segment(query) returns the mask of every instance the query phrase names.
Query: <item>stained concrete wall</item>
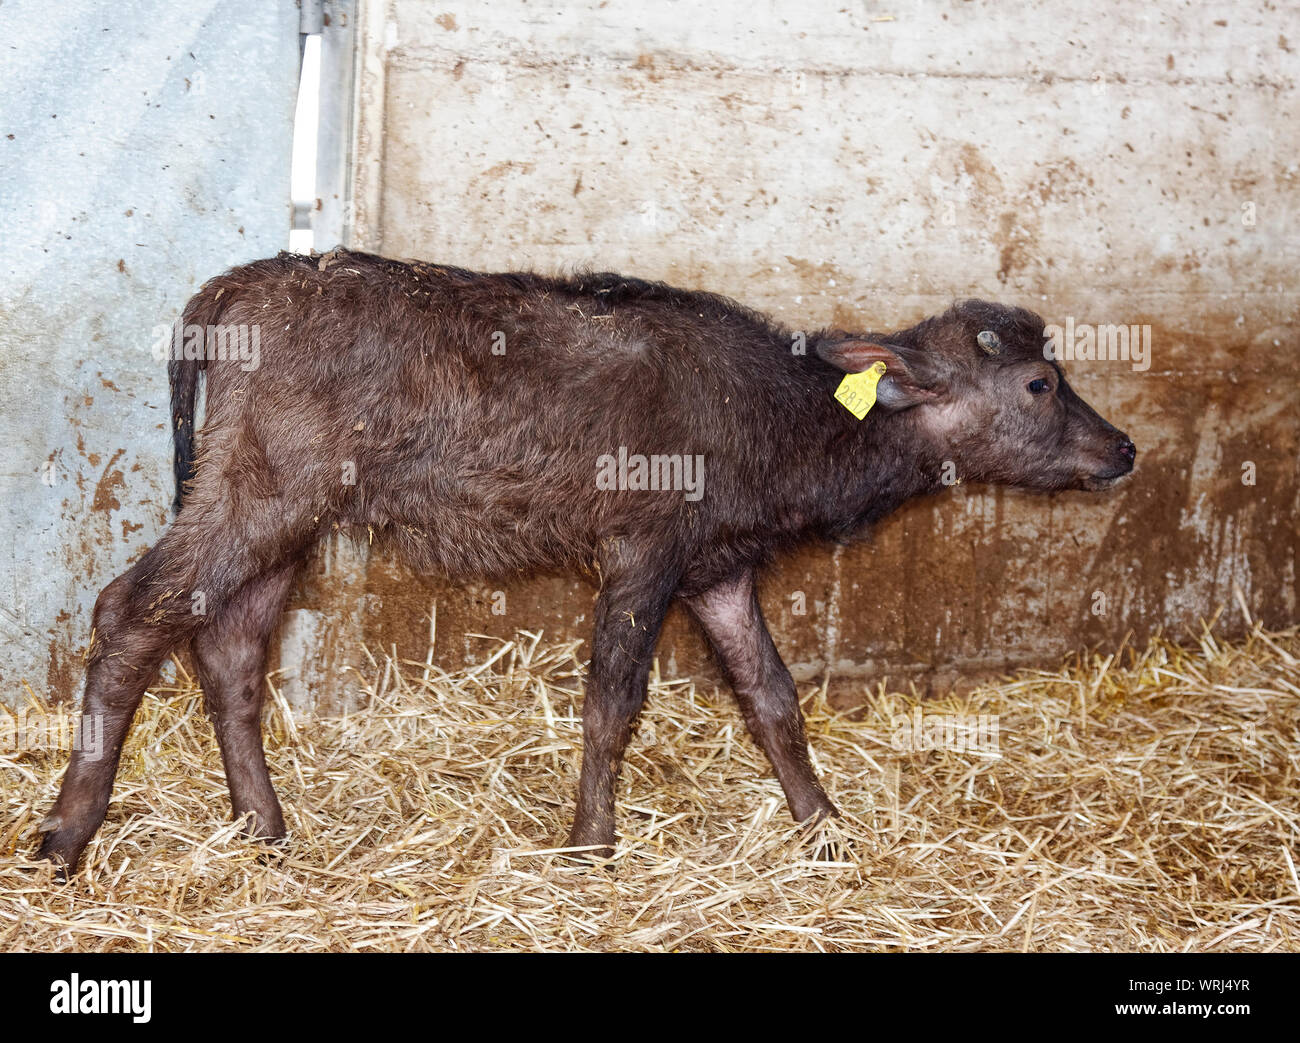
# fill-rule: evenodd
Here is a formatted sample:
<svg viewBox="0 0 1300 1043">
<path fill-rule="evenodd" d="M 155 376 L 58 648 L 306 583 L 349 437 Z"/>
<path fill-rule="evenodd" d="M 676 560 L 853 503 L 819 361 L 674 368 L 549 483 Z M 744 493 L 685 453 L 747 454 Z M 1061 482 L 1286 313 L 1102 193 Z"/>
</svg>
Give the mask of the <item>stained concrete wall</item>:
<svg viewBox="0 0 1300 1043">
<path fill-rule="evenodd" d="M 0 396 L 0 439 L 5 451 L 0 495 L 0 702 L 21 706 L 29 696 L 75 698 L 82 685 L 81 651 L 89 638 L 91 609 L 99 590 L 145 551 L 165 525 L 172 491 L 166 365 L 152 356 L 155 326 L 170 324 L 201 281 L 232 264 L 273 253 L 286 245 L 290 220 L 289 169 L 298 64 L 298 9 L 294 1 L 229 0 L 185 3 L 9 0 L 0 6 Z"/>
<path fill-rule="evenodd" d="M 1223 606 L 1228 630 L 1245 625 L 1239 601 L 1271 625 L 1297 619 L 1297 182 L 1299 33 L 1278 7 L 1254 11 L 1232 4 L 1037 1 L 1029 4 L 780 2 L 688 3 L 593 0 L 563 5 L 376 0 L 362 6 L 352 242 L 361 248 L 483 269 L 595 266 L 727 293 L 799 327 L 898 328 L 971 294 L 1026 305 L 1059 322 L 1150 325 L 1149 368 L 1115 360 L 1066 365 L 1075 387 L 1133 435 L 1141 450 L 1135 477 L 1113 493 L 1046 497 L 967 487 L 909 507 L 881 526 L 871 545 L 800 552 L 765 577 L 764 603 L 779 644 L 799 674 L 928 679 L 1053 659 L 1077 647 L 1192 629 Z M 577 582 L 544 579 L 508 588 L 501 616 L 487 587 L 419 586 L 386 558 L 361 554 L 334 568 L 321 565 L 299 601 L 309 614 L 345 612 L 344 635 L 423 660 L 436 601 L 439 662 L 472 660 L 489 646 L 471 634 L 509 635 L 518 627 L 583 637 L 590 623 L 591 589 Z M 666 670 L 704 668 L 702 648 L 681 617 L 672 619 L 660 651 Z"/>
</svg>

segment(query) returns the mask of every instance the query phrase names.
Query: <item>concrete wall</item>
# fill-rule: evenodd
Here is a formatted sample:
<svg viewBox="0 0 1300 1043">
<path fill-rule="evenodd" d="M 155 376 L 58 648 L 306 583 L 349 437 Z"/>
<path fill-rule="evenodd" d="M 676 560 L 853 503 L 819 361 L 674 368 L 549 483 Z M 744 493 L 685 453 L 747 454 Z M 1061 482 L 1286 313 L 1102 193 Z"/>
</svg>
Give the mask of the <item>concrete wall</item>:
<svg viewBox="0 0 1300 1043">
<path fill-rule="evenodd" d="M 480 269 L 598 266 L 727 293 L 799 327 L 898 328 L 972 294 L 1026 305 L 1059 322 L 1150 325 L 1149 368 L 1117 360 L 1066 365 L 1078 390 L 1132 434 L 1141 450 L 1135 478 L 1112 494 L 1046 497 L 965 487 L 894 516 L 867 547 L 807 549 L 768 575 L 763 598 L 779 644 L 799 673 L 929 678 L 1053 659 L 1080 646 L 1191 628 L 1223 606 L 1230 630 L 1244 625 L 1235 589 L 1252 613 L 1275 625 L 1297 619 L 1297 165 L 1299 32 L 1280 12 L 1231 4 L 1027 3 L 656 2 L 472 3 L 372 0 L 362 12 L 352 245 Z M 301 604 L 336 613 L 339 588 L 352 637 L 423 660 L 435 600 L 441 663 L 473 658 L 487 646 L 469 633 L 508 635 L 518 627 L 584 636 L 592 591 L 576 581 L 539 580 L 506 590 L 506 614 L 492 615 L 491 589 L 416 585 L 387 559 L 360 554 L 336 569 L 321 566 Z M 666 669 L 700 670 L 703 650 L 681 617 L 673 619 L 660 651 Z"/>
<path fill-rule="evenodd" d="M 298 62 L 298 9 L 292 0 L 170 3 L 9 0 L 0 7 L 0 386 L 0 442 L 6 450 L 0 482 L 0 701 L 19 706 L 32 694 L 67 698 L 79 695 L 91 608 L 100 589 L 146 550 L 166 524 L 172 488 L 167 373 L 151 352 L 154 327 L 171 323 L 200 282 L 231 264 L 274 253 L 286 245 L 289 225 L 289 163 Z"/>
</svg>

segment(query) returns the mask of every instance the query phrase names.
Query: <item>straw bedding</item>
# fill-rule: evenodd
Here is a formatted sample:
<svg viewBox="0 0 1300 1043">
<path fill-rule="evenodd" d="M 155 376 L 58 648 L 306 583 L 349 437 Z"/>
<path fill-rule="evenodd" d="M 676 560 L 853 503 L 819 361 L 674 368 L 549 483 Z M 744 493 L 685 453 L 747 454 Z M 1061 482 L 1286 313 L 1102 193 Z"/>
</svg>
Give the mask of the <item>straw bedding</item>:
<svg viewBox="0 0 1300 1043">
<path fill-rule="evenodd" d="M 372 656 L 368 708 L 345 718 L 297 720 L 276 693 L 267 712 L 267 747 L 292 837 L 273 853 L 242 838 L 231 821 L 219 755 L 194 681 L 178 667 L 176 683 L 149 692 L 130 738 L 106 823 L 69 886 L 53 885 L 49 867 L 31 861 L 39 820 L 55 796 L 65 752 L 0 751 L 0 950 L 709 950 L 713 951 L 990 950 L 1295 950 L 1300 948 L 1300 630 L 1254 633 L 1238 644 L 1217 640 L 1210 627 L 1188 640 L 1077 658 L 1057 672 L 1028 672 L 960 697 L 924 701 L 879 685 L 853 713 L 833 710 L 821 688 L 803 692 L 815 762 L 845 816 L 806 833 L 789 823 L 779 787 L 724 688 L 655 675 L 640 729 L 629 750 L 619 802 L 620 847 L 611 863 L 592 867 L 557 852 L 569 825 L 580 748 L 581 648 L 525 633 L 508 643 L 484 641 L 485 663 L 450 675 L 428 665 Z M 897 721 L 918 709 L 930 714 L 994 715 L 999 756 L 959 749 L 898 749 Z"/>
</svg>

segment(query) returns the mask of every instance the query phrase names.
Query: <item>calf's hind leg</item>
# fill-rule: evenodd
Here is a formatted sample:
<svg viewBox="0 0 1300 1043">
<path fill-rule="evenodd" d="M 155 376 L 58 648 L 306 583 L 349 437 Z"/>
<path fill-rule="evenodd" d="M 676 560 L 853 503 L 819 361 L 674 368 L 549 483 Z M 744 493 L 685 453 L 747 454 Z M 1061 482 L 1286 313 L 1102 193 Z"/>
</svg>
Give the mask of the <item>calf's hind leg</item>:
<svg viewBox="0 0 1300 1043">
<path fill-rule="evenodd" d="M 195 634 L 192 644 L 207 711 L 213 723 L 222 756 L 235 817 L 252 816 L 246 827 L 250 837 L 279 840 L 286 834 L 282 813 L 268 772 L 262 740 L 260 715 L 263 699 L 268 643 L 301 562 L 297 558 L 248 581 L 228 604 Z"/>
<path fill-rule="evenodd" d="M 71 869 L 105 817 L 124 740 L 145 689 L 154 680 L 163 658 L 197 626 L 201 619 L 192 613 L 191 592 L 194 585 L 181 541 L 173 527 L 138 563 L 106 586 L 95 601 L 81 726 L 82 732 L 102 736 L 98 748 L 74 748 L 55 806 L 40 826 L 43 836 L 38 855 Z"/>
<path fill-rule="evenodd" d="M 276 505 L 268 503 L 264 516 L 240 515 L 214 508 L 186 510 L 139 562 L 105 588 L 96 602 L 82 716 L 95 718 L 102 727 L 100 748 L 74 750 L 55 805 L 43 823 L 39 855 L 71 869 L 105 817 L 124 740 L 144 691 L 157 675 L 158 667 L 173 647 L 187 641 L 210 617 L 193 611 L 201 601 L 215 617 L 246 582 L 264 572 L 268 562 L 279 562 L 306 543 L 306 530 L 290 529 L 290 519 L 270 513 Z M 213 533 L 221 533 L 223 538 L 214 546 Z"/>
</svg>

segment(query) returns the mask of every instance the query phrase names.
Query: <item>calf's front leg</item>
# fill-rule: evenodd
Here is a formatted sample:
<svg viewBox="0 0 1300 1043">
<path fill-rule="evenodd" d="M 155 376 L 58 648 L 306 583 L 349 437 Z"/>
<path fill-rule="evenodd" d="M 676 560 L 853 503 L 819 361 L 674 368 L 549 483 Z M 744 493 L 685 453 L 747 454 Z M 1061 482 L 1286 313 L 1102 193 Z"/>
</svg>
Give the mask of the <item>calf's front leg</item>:
<svg viewBox="0 0 1300 1043">
<path fill-rule="evenodd" d="M 752 570 L 684 600 L 693 617 L 699 622 L 739 702 L 747 726 L 772 763 L 796 822 L 840 814 L 825 792 L 811 765 L 802 712 L 798 703 L 795 685 L 773 642 L 760 610 Z"/>
<path fill-rule="evenodd" d="M 614 814 L 616 787 L 623 756 L 645 697 L 654 648 L 677 581 L 676 571 L 665 574 L 652 562 L 633 570 L 613 574 L 597 599 L 591 658 L 583 708 L 583 750 L 577 806 L 569 843 L 572 847 L 593 847 L 596 857 L 612 857 L 615 838 Z"/>
</svg>

